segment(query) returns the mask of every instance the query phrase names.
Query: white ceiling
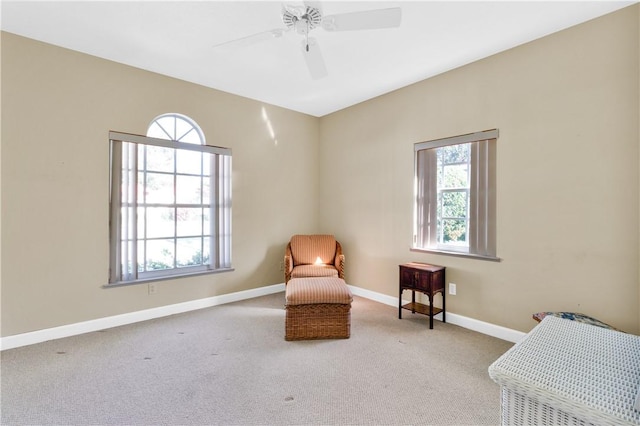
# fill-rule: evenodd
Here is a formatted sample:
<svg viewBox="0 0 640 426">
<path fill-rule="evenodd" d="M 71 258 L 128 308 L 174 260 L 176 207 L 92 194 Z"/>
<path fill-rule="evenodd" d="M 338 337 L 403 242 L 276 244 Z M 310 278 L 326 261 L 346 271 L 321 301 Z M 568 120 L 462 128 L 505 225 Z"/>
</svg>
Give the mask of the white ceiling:
<svg viewBox="0 0 640 426">
<path fill-rule="evenodd" d="M 301 35 L 289 31 L 283 36 L 245 47 L 231 49 L 213 48 L 218 44 L 260 32 L 284 27 L 281 18 L 282 2 L 248 1 L 74 1 L 3 1 L 0 9 L 2 30 L 93 55 L 316 116 L 322 116 L 399 88 L 630 5 L 637 1 L 529 1 L 469 1 L 419 1 L 399 2 L 357 1 L 353 2 L 325 1 L 321 3 L 324 15 L 393 7 L 402 7 L 402 22 L 400 28 L 330 33 L 318 27 L 311 32 L 321 47 L 329 75 L 325 79 L 313 80 L 309 75 L 300 50 Z"/>
</svg>

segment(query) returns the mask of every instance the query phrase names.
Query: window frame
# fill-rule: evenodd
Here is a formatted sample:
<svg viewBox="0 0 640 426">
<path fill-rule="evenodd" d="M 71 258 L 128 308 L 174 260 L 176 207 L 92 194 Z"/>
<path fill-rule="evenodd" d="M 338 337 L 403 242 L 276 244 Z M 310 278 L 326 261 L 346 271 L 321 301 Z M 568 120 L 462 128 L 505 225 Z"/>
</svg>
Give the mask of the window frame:
<svg viewBox="0 0 640 426">
<path fill-rule="evenodd" d="M 501 261 L 497 256 L 496 231 L 496 161 L 497 141 L 499 134 L 497 129 L 428 141 L 414 144 L 414 209 L 412 251 L 442 254 L 494 261 Z M 437 148 L 470 143 L 470 178 L 469 195 L 470 199 L 467 216 L 468 226 L 467 245 L 443 244 L 439 243 L 437 205 L 439 201 L 437 185 Z"/>
<path fill-rule="evenodd" d="M 232 271 L 231 260 L 231 149 L 222 147 L 163 139 L 120 132 L 110 131 L 110 254 L 108 287 L 127 285 L 198 275 Z M 172 268 L 142 272 L 138 270 L 137 254 L 139 241 L 149 239 L 144 236 L 140 239 L 137 231 L 139 202 L 136 192 L 138 187 L 137 181 L 139 173 L 146 171 L 146 165 L 140 167 L 137 157 L 137 152 L 140 145 L 173 149 L 177 151 L 192 151 L 211 154 L 210 189 L 209 207 L 211 214 L 210 220 L 212 247 L 209 254 L 209 263 L 192 266 L 177 266 L 174 252 L 174 264 Z M 127 147 L 132 148 L 134 158 L 129 159 L 129 172 L 123 172 L 123 159 L 122 150 Z M 122 240 L 123 222 L 129 222 L 129 229 L 125 228 L 130 234 L 129 249 L 125 248 Z M 136 182 L 129 184 L 135 194 L 123 195 L 122 186 L 126 179 L 125 174 Z M 129 217 L 123 211 L 123 204 L 130 205 Z M 136 264 L 133 268 L 124 268 L 123 263 Z M 179 202 L 174 197 L 173 204 L 178 208 Z M 123 201 L 123 197 L 130 197 L 132 201 Z M 178 176 L 178 172 L 174 168 L 173 175 Z M 204 230 L 199 238 L 205 238 Z M 178 239 L 177 233 L 173 238 Z"/>
</svg>

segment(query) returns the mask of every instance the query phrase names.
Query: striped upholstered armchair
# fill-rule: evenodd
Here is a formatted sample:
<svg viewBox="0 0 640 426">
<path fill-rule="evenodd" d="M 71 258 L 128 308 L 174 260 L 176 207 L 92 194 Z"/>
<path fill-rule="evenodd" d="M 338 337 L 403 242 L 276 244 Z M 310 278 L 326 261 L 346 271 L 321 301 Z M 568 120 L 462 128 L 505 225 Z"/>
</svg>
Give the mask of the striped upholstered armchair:
<svg viewBox="0 0 640 426">
<path fill-rule="evenodd" d="M 336 277 L 344 279 L 344 268 L 345 258 L 340 244 L 333 235 L 293 235 L 286 248 L 284 259 L 285 281 L 285 285 L 291 278 L 314 277 Z"/>
</svg>

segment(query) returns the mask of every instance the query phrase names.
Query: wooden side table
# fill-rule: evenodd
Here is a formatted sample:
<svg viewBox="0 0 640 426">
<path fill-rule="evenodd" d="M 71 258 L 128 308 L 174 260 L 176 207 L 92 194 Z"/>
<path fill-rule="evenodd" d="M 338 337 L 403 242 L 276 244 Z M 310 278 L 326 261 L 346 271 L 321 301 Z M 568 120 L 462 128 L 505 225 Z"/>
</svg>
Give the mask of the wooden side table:
<svg viewBox="0 0 640 426">
<path fill-rule="evenodd" d="M 445 267 L 414 262 L 399 265 L 399 319 L 402 319 L 402 309 L 410 310 L 413 313 L 417 313 L 429 316 L 429 328 L 433 330 L 433 316 L 442 312 L 443 316 L 443 322 L 446 322 L 445 297 Z M 420 304 L 415 301 L 415 291 L 423 293 L 428 297 L 429 305 Z M 412 290 L 412 302 L 402 306 L 402 295 L 404 290 Z M 442 293 L 442 309 L 433 306 L 433 298 L 436 293 Z"/>
</svg>

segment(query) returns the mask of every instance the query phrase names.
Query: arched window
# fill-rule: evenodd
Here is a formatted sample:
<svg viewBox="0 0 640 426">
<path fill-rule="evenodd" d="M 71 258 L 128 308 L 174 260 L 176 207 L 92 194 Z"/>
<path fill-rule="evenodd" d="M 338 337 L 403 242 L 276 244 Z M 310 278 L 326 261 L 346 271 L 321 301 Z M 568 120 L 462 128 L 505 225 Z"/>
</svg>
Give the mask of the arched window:
<svg viewBox="0 0 640 426">
<path fill-rule="evenodd" d="M 170 113 L 161 115 L 155 118 L 148 127 L 147 134 L 148 137 L 173 140 L 174 141 L 204 145 L 206 144 L 204 134 L 196 122 L 186 116 L 175 113 Z"/>
<path fill-rule="evenodd" d="M 115 132 L 110 132 L 112 173 L 111 202 L 111 263 L 110 284 L 123 284 L 170 277 L 231 270 L 231 149 L 206 146 L 204 134 L 195 121 L 181 114 L 171 113 L 158 116 L 149 125 L 146 137 Z"/>
</svg>

